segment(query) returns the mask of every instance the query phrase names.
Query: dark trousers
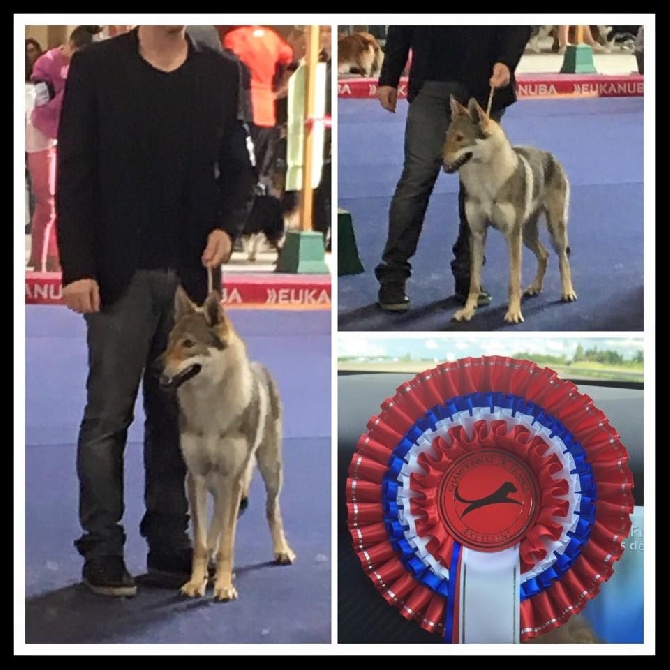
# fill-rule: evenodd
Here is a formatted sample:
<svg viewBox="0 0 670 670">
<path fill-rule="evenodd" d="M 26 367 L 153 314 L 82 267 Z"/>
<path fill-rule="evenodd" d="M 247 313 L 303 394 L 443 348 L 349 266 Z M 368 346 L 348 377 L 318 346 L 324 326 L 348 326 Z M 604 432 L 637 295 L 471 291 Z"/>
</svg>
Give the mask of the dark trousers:
<svg viewBox="0 0 670 670">
<path fill-rule="evenodd" d="M 390 205 L 387 239 L 380 262 L 374 270 L 379 283 L 403 282 L 412 275 L 410 260 L 415 254 L 429 202 L 442 166 L 442 151 L 445 135 L 451 120 L 449 98 L 452 93 L 461 101 L 467 100 L 467 93 L 457 82 L 439 82 L 429 81 L 424 83 L 416 97 L 409 106 L 404 137 L 404 166 Z M 451 263 L 451 270 L 458 288 L 465 287 L 466 294 L 469 286 L 470 270 L 470 233 L 465 215 L 463 185 L 459 184 L 459 224 L 456 240 L 452 247 L 453 259 Z M 498 122 L 502 116 L 501 111 L 490 115 Z"/>
<path fill-rule="evenodd" d="M 137 271 L 122 298 L 98 313 L 86 315 L 88 362 L 85 410 L 79 433 L 77 449 L 77 472 L 79 480 L 79 518 L 84 534 L 74 542 L 80 554 L 86 558 L 114 555 L 123 556 L 126 535 L 122 521 L 124 510 L 124 461 L 128 430 L 134 418 L 134 409 L 141 382 L 145 415 L 144 434 L 144 493 L 145 511 L 139 530 L 153 550 L 178 550 L 189 543 L 187 532 L 189 519 L 185 485 L 185 465 L 181 454 L 176 397 L 160 389 L 158 357 L 166 348 L 168 334 L 173 324 L 173 307 L 177 278 L 173 271 Z"/>
<path fill-rule="evenodd" d="M 265 186 L 268 191 L 272 185 L 272 175 L 277 157 L 277 152 L 281 137 L 281 128 L 278 126 L 264 127 L 251 124 L 250 129 L 251 138 L 254 144 L 254 152 L 259 178 L 259 182 Z"/>
</svg>

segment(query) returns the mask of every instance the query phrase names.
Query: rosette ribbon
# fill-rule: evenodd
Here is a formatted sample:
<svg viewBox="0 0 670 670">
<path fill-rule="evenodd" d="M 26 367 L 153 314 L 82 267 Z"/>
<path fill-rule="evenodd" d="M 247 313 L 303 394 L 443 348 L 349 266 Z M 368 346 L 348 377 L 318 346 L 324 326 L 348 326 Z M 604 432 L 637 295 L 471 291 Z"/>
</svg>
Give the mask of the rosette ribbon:
<svg viewBox="0 0 670 670">
<path fill-rule="evenodd" d="M 412 378 L 381 404 L 381 413 L 370 418 L 349 466 L 346 490 L 348 528 L 361 565 L 385 600 L 423 628 L 441 635 L 446 643 L 520 643 L 564 624 L 598 594 L 623 552 L 622 541 L 628 536 L 633 508 L 633 479 L 626 448 L 602 411 L 570 381 L 560 379 L 554 371 L 530 361 L 497 356 L 485 356 L 441 364 Z"/>
</svg>

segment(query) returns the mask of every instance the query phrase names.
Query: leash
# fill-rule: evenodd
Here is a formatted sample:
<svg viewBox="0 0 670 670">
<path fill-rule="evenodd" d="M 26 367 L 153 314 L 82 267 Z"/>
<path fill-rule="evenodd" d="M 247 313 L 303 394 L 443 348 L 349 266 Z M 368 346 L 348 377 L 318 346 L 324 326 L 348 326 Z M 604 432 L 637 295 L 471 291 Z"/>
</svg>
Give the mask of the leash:
<svg viewBox="0 0 670 670">
<path fill-rule="evenodd" d="M 486 114 L 487 112 L 487 116 L 490 116 L 492 106 L 492 102 L 495 89 L 492 85 L 490 90 L 487 107 Z"/>
<path fill-rule="evenodd" d="M 213 276 L 212 269 L 208 267 L 207 270 L 207 295 L 208 295 L 212 292 L 213 288 Z"/>
</svg>

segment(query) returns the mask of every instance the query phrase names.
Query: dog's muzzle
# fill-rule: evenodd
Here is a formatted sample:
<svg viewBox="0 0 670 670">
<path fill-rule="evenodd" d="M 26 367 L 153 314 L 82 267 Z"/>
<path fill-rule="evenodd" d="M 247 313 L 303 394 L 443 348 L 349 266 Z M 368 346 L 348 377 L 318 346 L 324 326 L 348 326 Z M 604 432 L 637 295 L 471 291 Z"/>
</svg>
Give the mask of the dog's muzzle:
<svg viewBox="0 0 670 670">
<path fill-rule="evenodd" d="M 465 152 L 459 159 L 452 163 L 443 162 L 443 169 L 445 173 L 452 174 L 462 167 L 466 163 L 471 159 L 472 159 L 473 155 L 471 152 Z"/>
<path fill-rule="evenodd" d="M 171 376 L 164 373 L 160 375 L 159 384 L 161 389 L 166 390 L 175 390 L 181 386 L 181 385 L 195 376 L 201 371 L 202 367 L 199 363 L 195 363 L 185 368 L 175 375 Z"/>
</svg>

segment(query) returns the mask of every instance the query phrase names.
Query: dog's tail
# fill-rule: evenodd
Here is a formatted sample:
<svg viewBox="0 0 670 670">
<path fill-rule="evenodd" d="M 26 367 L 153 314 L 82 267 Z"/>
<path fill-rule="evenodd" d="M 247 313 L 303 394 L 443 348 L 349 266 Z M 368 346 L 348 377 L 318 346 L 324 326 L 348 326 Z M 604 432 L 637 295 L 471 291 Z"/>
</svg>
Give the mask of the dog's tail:
<svg viewBox="0 0 670 670">
<path fill-rule="evenodd" d="M 270 406 L 270 412 L 273 419 L 278 422 L 281 421 L 282 413 L 282 405 L 277 384 L 273 378 L 268 373 L 268 391 Z"/>
</svg>

